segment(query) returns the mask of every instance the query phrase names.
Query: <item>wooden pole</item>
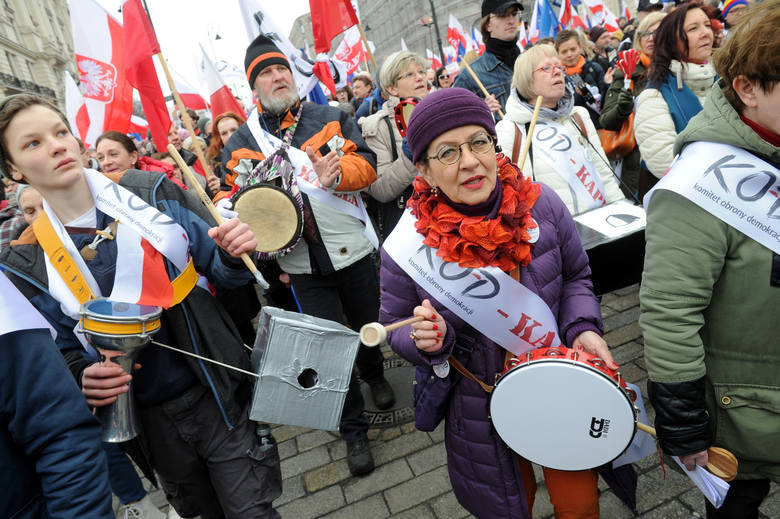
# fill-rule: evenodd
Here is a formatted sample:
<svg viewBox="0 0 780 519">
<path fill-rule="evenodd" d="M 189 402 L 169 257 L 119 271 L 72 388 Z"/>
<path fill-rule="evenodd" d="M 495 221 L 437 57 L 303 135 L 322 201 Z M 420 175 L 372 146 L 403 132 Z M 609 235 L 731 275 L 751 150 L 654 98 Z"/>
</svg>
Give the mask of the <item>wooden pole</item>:
<svg viewBox="0 0 780 519">
<path fill-rule="evenodd" d="M 359 29 L 365 48 L 375 69 L 379 69 L 378 68 L 376 61 L 370 47 L 364 31 L 362 26 L 359 22 L 357 25 Z"/>
<path fill-rule="evenodd" d="M 527 136 L 523 143 L 522 152 L 518 164 L 518 168 L 522 170 L 523 166 L 528 154 L 530 147 L 534 130 L 536 124 L 543 99 L 541 95 L 537 97 L 532 118 L 530 122 Z"/>
<path fill-rule="evenodd" d="M 175 86 L 175 84 L 166 62 L 161 52 L 156 55 L 160 62 L 166 77 L 170 89 L 174 98 L 177 107 L 180 113 L 182 121 L 192 137 L 192 142 L 194 150 L 202 165 L 205 171 L 207 180 L 210 180 L 215 177 L 210 165 L 206 158 L 200 142 L 196 137 L 193 123 L 187 111 Z"/>
<path fill-rule="evenodd" d="M 195 192 L 214 218 L 218 225 L 221 225 L 224 221 L 211 200 L 200 185 L 195 175 L 172 144 L 168 144 L 167 149 L 171 156 L 178 165 L 184 174 L 193 186 Z M 269 286 L 256 267 L 254 263 L 250 258 L 247 253 L 242 253 L 240 257 L 248 269 L 253 275 L 258 283 L 262 288 L 267 289 Z"/>
<path fill-rule="evenodd" d="M 473 78 L 477 85 L 486 97 L 490 95 L 478 77 L 470 66 L 467 60 L 463 59 L 461 62 L 466 68 Z M 500 108 L 497 113 L 504 119 L 504 113 Z"/>
</svg>

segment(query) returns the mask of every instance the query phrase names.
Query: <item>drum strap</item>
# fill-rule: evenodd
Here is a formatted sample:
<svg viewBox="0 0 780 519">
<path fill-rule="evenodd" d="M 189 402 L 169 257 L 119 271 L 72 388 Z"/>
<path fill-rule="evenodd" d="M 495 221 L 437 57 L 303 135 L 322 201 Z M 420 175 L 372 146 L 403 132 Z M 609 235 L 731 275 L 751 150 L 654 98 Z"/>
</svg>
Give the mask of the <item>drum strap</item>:
<svg viewBox="0 0 780 519">
<path fill-rule="evenodd" d="M 80 304 L 95 298 L 94 294 L 73 259 L 56 233 L 45 211 L 32 223 L 35 236 L 54 267 L 71 292 Z"/>
<path fill-rule="evenodd" d="M 95 298 L 94 294 L 74 260 L 55 231 L 45 211 L 33 222 L 33 231 L 38 241 L 54 267 L 68 288 L 80 304 Z M 171 306 L 178 304 L 185 298 L 198 282 L 198 275 L 192 259 L 190 259 L 185 268 L 171 283 L 173 294 Z"/>
<path fill-rule="evenodd" d="M 464 376 L 475 382 L 488 394 L 492 393 L 495 386 L 489 385 L 481 381 L 472 373 L 453 355 L 452 355 L 447 359 L 450 364 L 453 367 Z M 519 282 L 519 267 L 517 267 L 508 273 L 514 280 Z M 506 351 L 504 366 L 506 366 L 509 360 L 515 356 L 511 352 Z"/>
</svg>

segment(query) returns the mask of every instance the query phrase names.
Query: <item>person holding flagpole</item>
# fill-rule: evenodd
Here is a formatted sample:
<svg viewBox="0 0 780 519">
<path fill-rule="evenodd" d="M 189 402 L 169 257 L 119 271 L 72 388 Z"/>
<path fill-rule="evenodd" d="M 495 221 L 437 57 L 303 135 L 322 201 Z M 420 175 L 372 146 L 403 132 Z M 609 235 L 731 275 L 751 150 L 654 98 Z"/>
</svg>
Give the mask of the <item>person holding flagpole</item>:
<svg viewBox="0 0 780 519">
<path fill-rule="evenodd" d="M 448 467 L 453 488 L 460 504 L 478 518 L 505 519 L 530 518 L 537 484 L 531 462 L 514 453 L 495 432 L 488 414 L 491 385 L 508 363 L 522 327 L 499 343 L 488 337 L 497 337 L 485 324 L 490 321 L 487 299 L 477 301 L 471 315 L 449 297 L 463 292 L 452 281 L 477 275 L 476 270 L 500 283 L 499 291 L 509 294 L 506 305 L 517 317 L 531 315 L 538 326 L 533 337 L 528 327 L 525 351 L 542 344 L 550 336 L 567 346 L 598 355 L 611 368 L 617 368 L 603 338 L 599 303 L 593 292 L 588 261 L 568 210 L 552 189 L 525 176 L 507 157 L 495 150 L 496 132 L 491 112 L 481 99 L 469 91 L 455 87 L 434 92 L 420 102 L 412 113 L 406 138 L 419 173 L 409 208 L 383 246 L 380 275 L 382 300 L 380 323 L 389 324 L 415 316 L 424 320 L 388 332 L 388 342 L 396 352 L 416 366 L 416 425 L 431 431 L 444 416 Z M 599 518 L 597 477 L 595 469 L 578 471 L 543 470 L 557 519 Z M 438 379 L 449 380 L 449 390 L 439 390 Z"/>
<path fill-rule="evenodd" d="M 524 7 L 520 2 L 501 0 L 483 0 L 481 8 L 482 18 L 480 22 L 480 28 L 486 47 L 485 52 L 470 65 L 472 69 L 489 94 L 485 99 L 492 112 L 498 117 L 497 112 L 504 110 L 511 91 L 512 73 L 516 59 L 521 52 L 517 45 L 519 16 Z M 458 75 L 453 86 L 467 89 L 481 96 L 485 95 L 469 72 L 465 71 Z"/>
<path fill-rule="evenodd" d="M 242 253 L 256 250 L 256 241 L 248 226 L 236 218 L 217 227 L 205 207 L 159 173 L 135 170 L 107 175 L 81 167 L 78 145 L 63 114 L 41 97 L 21 94 L 0 99 L 0 168 L 5 177 L 30 185 L 42 194 L 44 210 L 12 246 L 0 252 L 0 267 L 57 332 L 56 343 L 91 408 L 115 403 L 118 394 L 128 392 L 131 379 L 141 436 L 133 459 L 153 479 L 152 469 L 159 476 L 168 501 L 181 516 L 209 518 L 279 518 L 271 503 L 282 493 L 278 451 L 264 449 L 256 439 L 254 423 L 248 420 L 249 384 L 243 376 L 159 347 L 149 346 L 138 355 L 139 368 L 130 375 L 119 366 L 96 362 L 97 353 L 76 330 L 81 303 L 103 296 L 117 302 L 165 307 L 156 341 L 246 370 L 250 368 L 248 355 L 228 315 L 208 290 L 208 283 L 231 288 L 253 279 L 239 258 Z"/>
<path fill-rule="evenodd" d="M 650 401 L 656 410 L 655 425 L 661 450 L 679 457 L 688 471 L 708 463 L 708 446 L 717 445 L 733 452 L 740 468 L 719 510 L 707 502 L 707 519 L 758 518 L 760 505 L 770 490 L 770 482 L 780 483 L 780 348 L 776 310 L 780 305 L 780 241 L 777 226 L 778 205 L 777 182 L 780 177 L 780 40 L 775 32 L 780 25 L 780 1 L 772 0 L 752 6 L 732 30 L 724 46 L 715 53 L 714 66 L 720 78 L 711 88 L 700 113 L 692 117 L 674 143 L 674 154 L 680 154 L 667 173 L 645 197 L 647 246 L 640 294 L 640 323 L 644 339 Z"/>
<path fill-rule="evenodd" d="M 259 182 L 270 183 L 290 193 L 303 216 L 302 238 L 287 254 L 280 254 L 273 260 L 283 271 L 279 279 L 291 287 L 301 312 L 338 322 L 346 321 L 355 330 L 367 323 L 376 321 L 379 307 L 376 274 L 370 255 L 377 245 L 376 235 L 359 193 L 376 180 L 376 158 L 361 136 L 360 129 L 349 114 L 336 108 L 301 102 L 293 81 L 290 62 L 271 39 L 261 34 L 247 47 L 244 68 L 258 104 L 245 123 L 232 135 L 222 153 L 226 175 L 236 175 L 231 196 L 241 188 Z M 352 475 L 365 475 L 375 467 L 367 439 L 368 422 L 363 415 L 364 403 L 357 378 L 353 374 L 341 417 L 340 432 L 347 445 L 347 461 Z M 358 375 L 369 385 L 373 401 L 379 409 L 389 409 L 395 402 L 394 391 L 385 378 L 381 350 L 361 345 L 356 361 Z M 218 204 L 223 210 L 232 208 L 230 200 L 224 197 Z"/>
</svg>

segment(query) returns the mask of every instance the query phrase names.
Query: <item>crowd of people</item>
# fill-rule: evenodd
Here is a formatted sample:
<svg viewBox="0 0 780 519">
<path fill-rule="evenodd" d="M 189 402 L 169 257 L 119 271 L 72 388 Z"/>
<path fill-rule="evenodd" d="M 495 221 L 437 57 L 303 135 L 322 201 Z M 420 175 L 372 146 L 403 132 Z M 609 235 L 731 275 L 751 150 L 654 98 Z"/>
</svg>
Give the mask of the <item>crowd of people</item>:
<svg viewBox="0 0 780 519">
<path fill-rule="evenodd" d="M 481 318 L 463 314 L 436 290 L 476 269 L 489 269 L 506 290 L 524 289 L 518 308 L 543 308 L 550 331 L 564 346 L 601 359 L 608 369 L 618 369 L 603 338 L 600 304 L 573 217 L 615 201 L 643 204 L 647 217 L 644 269 L 640 287 L 640 319 L 659 446 L 665 455 L 679 456 L 687 471 L 708 464 L 707 448 L 716 444 L 732 451 L 740 470 L 721 508 L 706 502 L 708 519 L 755 517 L 772 481 L 780 484 L 780 360 L 773 309 L 780 303 L 780 240 L 775 226 L 780 178 L 780 0 L 727 0 L 720 6 L 640 0 L 635 20 L 620 19 L 620 30 L 564 30 L 521 49 L 517 44 L 521 2 L 482 0 L 480 26 L 486 51 L 456 76 L 449 67 L 432 70 L 423 56 L 405 50 L 389 54 L 374 77 L 359 73 L 324 106 L 300 100 L 289 62 L 272 39 L 261 34 L 247 47 L 244 64 L 256 103 L 248 113 L 187 114 L 197 124 L 194 136 L 174 123 L 167 138 L 195 174 L 195 184 L 167 151 L 117 131 L 107 131 L 89 148 L 73 136 L 64 113 L 38 96 L 22 94 L 0 99 L 0 165 L 5 189 L 0 191 L 0 346 L 6 351 L 0 379 L 0 487 L 13 490 L 0 497 L 0 515 L 14 517 L 165 517 L 144 490 L 135 467 L 164 488 L 170 517 L 279 518 L 272 503 L 283 491 L 277 447 L 259 440 L 256 425 L 249 417 L 251 379 L 224 366 L 247 370 L 261 302 L 359 328 L 370 322 L 393 323 L 416 316 L 417 322 L 388 332 L 388 346 L 415 366 L 414 402 L 417 427 L 428 431 L 444 420 L 449 476 L 460 505 L 477 517 L 530 519 L 536 492 L 533 463 L 509 449 L 490 422 L 490 391 L 514 357 Z M 181 295 L 164 307 L 155 340 L 224 363 L 220 367 L 159 347 L 144 348 L 131 375 L 109 361 L 76 330 L 82 302 L 128 292 Z M 377 409 L 388 409 L 413 386 L 392 387 L 385 377 L 382 350 L 359 345 L 339 424 L 350 472 L 359 477 L 374 471 L 361 380 Z M 285 193 L 298 219 L 298 234 L 277 250 L 257 252 L 259 238 L 237 204 L 249 188 L 268 186 Z M 542 467 L 556 518 L 599 518 L 598 468 L 571 471 Z M 112 404 L 126 391 L 133 391 L 141 437 L 120 446 L 100 441 L 100 428 L 90 411 Z M 449 274 L 431 279 L 409 266 L 422 249 L 448 264 Z M 268 287 L 261 291 L 240 257 L 249 253 Z M 192 192 L 204 190 L 224 219 L 220 225 Z M 158 286 L 154 291 L 133 274 L 138 257 Z M 111 510 L 111 493 L 119 499 L 120 510 Z"/>
</svg>

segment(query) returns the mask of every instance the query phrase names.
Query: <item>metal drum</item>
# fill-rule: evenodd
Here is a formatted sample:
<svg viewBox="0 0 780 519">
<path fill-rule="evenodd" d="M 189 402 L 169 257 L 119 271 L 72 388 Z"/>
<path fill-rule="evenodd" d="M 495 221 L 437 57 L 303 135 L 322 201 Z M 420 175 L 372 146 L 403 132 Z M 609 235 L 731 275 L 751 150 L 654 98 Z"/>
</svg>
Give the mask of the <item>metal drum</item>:
<svg viewBox="0 0 780 519">
<path fill-rule="evenodd" d="M 158 307 L 117 302 L 104 298 L 100 298 L 82 303 L 80 311 L 81 317 L 77 331 L 84 333 L 89 343 L 97 349 L 107 359 L 123 368 L 128 373 L 132 373 L 138 353 L 149 343 L 152 335 L 158 331 L 161 325 L 160 317 L 162 309 Z M 127 441 L 138 435 L 135 420 L 132 380 L 129 391 L 118 395 L 114 403 L 96 408 L 96 415 L 103 425 L 102 441 L 115 443 Z"/>
</svg>

